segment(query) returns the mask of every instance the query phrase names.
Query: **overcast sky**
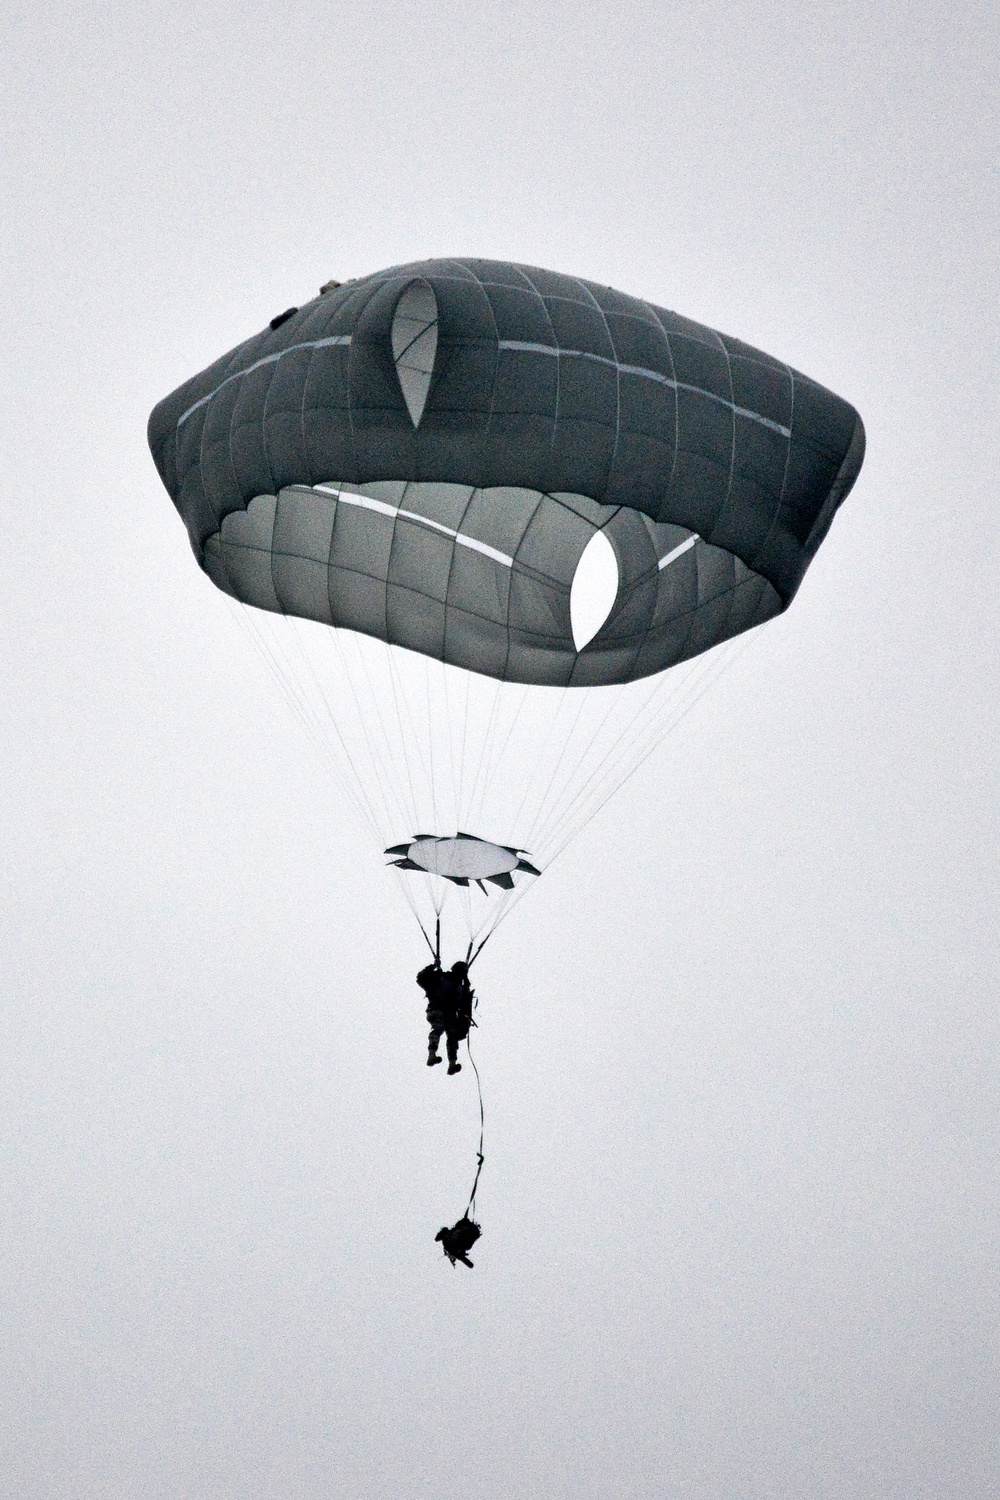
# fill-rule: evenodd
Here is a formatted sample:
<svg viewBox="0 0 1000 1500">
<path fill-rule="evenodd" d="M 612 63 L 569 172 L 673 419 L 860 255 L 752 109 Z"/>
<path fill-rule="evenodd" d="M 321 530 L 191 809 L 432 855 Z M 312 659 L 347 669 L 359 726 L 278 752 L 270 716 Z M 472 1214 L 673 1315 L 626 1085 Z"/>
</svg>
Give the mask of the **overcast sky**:
<svg viewBox="0 0 1000 1500">
<path fill-rule="evenodd" d="M 11 4 L 2 48 L 4 327 L 0 427 L 3 767 L 0 782 L 0 1400 L 0 1495 L 11 1500 L 804 1500 L 987 1500 L 998 1475 L 997 558 L 997 11 L 983 3 L 515 3 Z M 200 572 L 145 447 L 145 418 L 158 398 L 320 285 L 431 254 L 510 258 L 607 282 L 763 347 L 855 403 L 869 431 L 867 464 L 797 596 L 517 911 L 477 966 L 488 1137 L 475 1272 L 449 1269 L 432 1236 L 464 1206 L 476 1125 L 473 1080 L 424 1068 L 419 932 L 221 597 Z"/>
</svg>

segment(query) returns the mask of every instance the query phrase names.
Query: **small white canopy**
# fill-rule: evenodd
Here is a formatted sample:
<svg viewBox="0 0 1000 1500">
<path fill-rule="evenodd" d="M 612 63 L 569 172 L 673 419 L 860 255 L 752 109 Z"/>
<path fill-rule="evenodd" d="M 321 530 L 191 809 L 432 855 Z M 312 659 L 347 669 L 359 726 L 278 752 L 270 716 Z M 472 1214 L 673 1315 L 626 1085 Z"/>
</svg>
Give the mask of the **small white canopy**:
<svg viewBox="0 0 1000 1500">
<path fill-rule="evenodd" d="M 392 862 L 397 868 L 419 870 L 446 878 L 459 884 L 487 880 L 508 890 L 513 884 L 512 872 L 521 871 L 538 875 L 539 871 L 521 856 L 522 850 L 499 845 L 465 833 L 458 833 L 453 836 L 418 835 L 410 842 L 386 849 L 386 854 L 396 856 Z"/>
</svg>

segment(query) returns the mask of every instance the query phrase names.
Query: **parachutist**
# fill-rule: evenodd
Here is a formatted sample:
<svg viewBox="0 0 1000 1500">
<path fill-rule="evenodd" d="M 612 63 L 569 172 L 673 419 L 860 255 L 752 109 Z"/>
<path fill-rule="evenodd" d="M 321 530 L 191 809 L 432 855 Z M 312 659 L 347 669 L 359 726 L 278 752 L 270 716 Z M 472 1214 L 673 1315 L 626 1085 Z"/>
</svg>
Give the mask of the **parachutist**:
<svg viewBox="0 0 1000 1500">
<path fill-rule="evenodd" d="M 468 978 L 468 964 L 459 960 L 447 971 L 442 969 L 440 959 L 436 956 L 433 962 L 421 970 L 416 977 L 428 1000 L 426 1016 L 429 1026 L 427 1066 L 434 1066 L 442 1060 L 437 1052 L 441 1036 L 445 1034 L 449 1076 L 462 1070 L 457 1057 L 459 1044 L 468 1037 L 472 1021 L 474 994 Z"/>
<path fill-rule="evenodd" d="M 441 1243 L 444 1254 L 454 1266 L 459 1260 L 470 1269 L 474 1268 L 474 1264 L 468 1257 L 468 1252 L 481 1236 L 482 1232 L 478 1224 L 468 1218 L 466 1213 L 452 1228 L 442 1227 L 435 1237 L 435 1241 Z"/>
</svg>

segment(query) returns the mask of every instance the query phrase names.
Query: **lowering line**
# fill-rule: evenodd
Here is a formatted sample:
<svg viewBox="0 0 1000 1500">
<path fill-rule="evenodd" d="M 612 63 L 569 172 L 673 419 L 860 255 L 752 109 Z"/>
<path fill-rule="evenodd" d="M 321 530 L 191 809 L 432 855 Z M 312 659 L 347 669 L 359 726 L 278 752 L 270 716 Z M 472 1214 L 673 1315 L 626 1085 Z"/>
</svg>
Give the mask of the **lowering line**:
<svg viewBox="0 0 1000 1500">
<path fill-rule="evenodd" d="M 475 1074 L 477 1086 L 480 1117 L 480 1135 L 477 1156 L 477 1168 L 468 1204 L 464 1214 L 466 1218 L 473 1218 L 475 1211 L 475 1203 L 479 1180 L 484 1162 L 483 1148 L 484 1142 L 484 1109 L 480 1075 L 472 1053 L 469 1039 L 467 1038 L 467 1053 Z"/>
</svg>

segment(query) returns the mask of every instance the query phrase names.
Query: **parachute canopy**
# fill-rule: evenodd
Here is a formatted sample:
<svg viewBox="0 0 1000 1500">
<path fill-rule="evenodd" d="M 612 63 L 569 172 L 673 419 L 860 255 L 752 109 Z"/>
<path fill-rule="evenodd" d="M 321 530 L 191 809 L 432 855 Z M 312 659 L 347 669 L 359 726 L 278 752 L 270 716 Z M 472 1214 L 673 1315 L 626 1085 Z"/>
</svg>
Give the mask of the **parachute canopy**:
<svg viewBox="0 0 1000 1500">
<path fill-rule="evenodd" d="M 782 363 L 734 339 L 606 287 L 535 268 L 472 259 L 419 262 L 336 286 L 248 340 L 157 405 L 149 422 L 149 441 L 158 469 L 188 529 L 199 562 L 218 586 L 247 604 L 356 631 L 502 681 L 577 687 L 625 683 L 660 672 L 770 618 L 788 605 L 861 466 L 864 449 L 863 423 L 850 405 Z"/>
<path fill-rule="evenodd" d="M 339 285 L 331 281 L 311 304 L 289 310 L 155 407 L 148 429 L 153 455 L 203 568 L 220 588 L 247 607 L 236 612 L 343 793 L 385 855 L 432 948 L 460 940 L 470 958 L 565 847 L 691 709 L 739 648 L 732 639 L 786 609 L 863 462 L 864 429 L 853 407 L 772 357 L 673 313 L 596 284 L 538 269 L 482 260 L 435 260 L 403 266 Z"/>
</svg>

